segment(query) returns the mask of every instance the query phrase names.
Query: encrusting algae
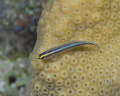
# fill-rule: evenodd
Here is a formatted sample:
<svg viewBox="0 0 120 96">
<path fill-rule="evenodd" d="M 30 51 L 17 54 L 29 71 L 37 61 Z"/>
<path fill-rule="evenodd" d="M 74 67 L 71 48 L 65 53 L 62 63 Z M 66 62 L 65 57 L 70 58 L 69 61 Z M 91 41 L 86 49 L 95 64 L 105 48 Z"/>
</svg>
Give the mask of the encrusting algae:
<svg viewBox="0 0 120 96">
<path fill-rule="evenodd" d="M 37 32 L 37 39 L 35 47 L 29 58 L 31 63 L 29 71 L 31 79 L 30 83 L 28 87 L 27 94 L 29 96 L 120 96 L 120 10 L 120 0 L 49 0 L 43 12 L 38 25 Z M 89 41 L 98 44 L 100 48 L 96 48 L 95 46 L 87 45 L 83 45 L 66 51 L 58 54 L 46 60 L 38 59 L 38 55 L 42 52 L 46 51 L 46 50 L 51 48 L 65 43 L 71 42 L 74 41 Z"/>
</svg>

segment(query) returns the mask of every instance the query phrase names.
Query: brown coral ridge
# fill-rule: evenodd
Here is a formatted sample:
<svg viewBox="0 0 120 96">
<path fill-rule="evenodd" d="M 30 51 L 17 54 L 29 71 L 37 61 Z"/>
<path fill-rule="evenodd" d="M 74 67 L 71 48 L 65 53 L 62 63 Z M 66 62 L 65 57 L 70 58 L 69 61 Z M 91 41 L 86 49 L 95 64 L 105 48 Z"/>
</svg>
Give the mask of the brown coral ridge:
<svg viewBox="0 0 120 96">
<path fill-rule="evenodd" d="M 43 12 L 38 25 L 37 32 L 37 41 L 34 49 L 30 56 L 30 63 L 31 61 L 30 70 L 31 81 L 28 87 L 28 96 L 119 96 L 120 94 L 120 48 L 120 8 L 120 0 L 49 0 Z M 38 55 L 48 49 L 71 41 L 92 41 L 96 43 L 100 46 L 100 50 L 94 46 L 81 46 L 55 56 L 47 60 L 41 60 L 37 58 Z M 80 49 L 81 47 L 82 51 Z"/>
</svg>

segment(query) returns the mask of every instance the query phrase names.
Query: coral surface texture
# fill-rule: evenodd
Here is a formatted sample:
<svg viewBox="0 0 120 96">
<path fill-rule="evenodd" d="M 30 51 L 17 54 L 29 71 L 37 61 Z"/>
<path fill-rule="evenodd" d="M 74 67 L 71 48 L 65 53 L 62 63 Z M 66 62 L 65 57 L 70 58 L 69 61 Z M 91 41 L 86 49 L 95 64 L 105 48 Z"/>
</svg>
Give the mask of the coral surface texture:
<svg viewBox="0 0 120 96">
<path fill-rule="evenodd" d="M 30 96 L 120 96 L 120 10 L 120 0 L 49 0 L 45 8 L 42 13 L 37 29 L 37 39 L 35 47 L 32 52 L 29 58 L 31 63 L 29 70 L 31 80 L 28 87 L 27 95 Z M 43 59 L 38 59 L 38 55 L 42 52 L 46 51 L 47 49 L 69 42 L 73 41 L 89 41 L 98 44 L 100 48 L 92 45 L 84 45 L 73 48 L 60 53 L 53 56 L 49 58 Z"/>
</svg>

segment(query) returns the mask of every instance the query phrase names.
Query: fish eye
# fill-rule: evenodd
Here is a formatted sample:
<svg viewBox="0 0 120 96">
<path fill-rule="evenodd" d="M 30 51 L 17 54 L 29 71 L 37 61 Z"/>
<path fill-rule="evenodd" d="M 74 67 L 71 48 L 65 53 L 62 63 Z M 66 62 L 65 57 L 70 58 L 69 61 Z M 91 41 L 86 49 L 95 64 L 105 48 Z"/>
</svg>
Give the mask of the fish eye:
<svg viewBox="0 0 120 96">
<path fill-rule="evenodd" d="M 39 54 L 39 57 L 41 57 L 41 54 Z"/>
<path fill-rule="evenodd" d="M 40 55 L 39 53 L 38 58 L 38 59 L 42 59 L 43 58 L 41 53 Z"/>
</svg>

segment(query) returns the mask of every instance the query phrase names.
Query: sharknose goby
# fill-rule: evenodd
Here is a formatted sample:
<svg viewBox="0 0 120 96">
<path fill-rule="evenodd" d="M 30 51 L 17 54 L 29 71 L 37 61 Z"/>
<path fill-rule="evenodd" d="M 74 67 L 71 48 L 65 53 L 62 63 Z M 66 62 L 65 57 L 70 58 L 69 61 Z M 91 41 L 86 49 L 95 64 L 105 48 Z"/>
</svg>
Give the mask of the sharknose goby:
<svg viewBox="0 0 120 96">
<path fill-rule="evenodd" d="M 71 42 L 60 45 L 49 49 L 39 54 L 38 59 L 44 59 L 57 53 L 61 52 L 70 48 L 71 48 L 82 45 L 87 45 L 88 44 L 93 45 L 99 47 L 98 45 L 92 42 L 81 41 L 77 41 L 75 42 Z"/>
</svg>

